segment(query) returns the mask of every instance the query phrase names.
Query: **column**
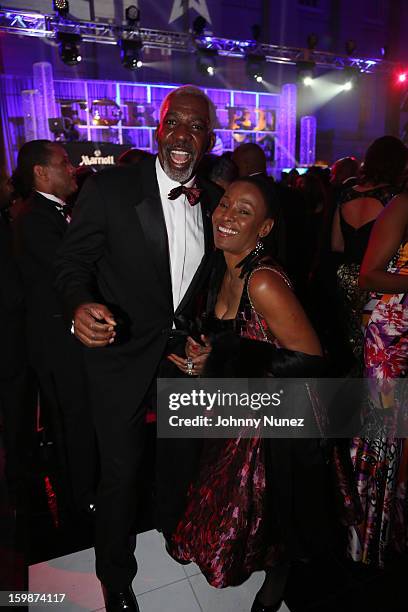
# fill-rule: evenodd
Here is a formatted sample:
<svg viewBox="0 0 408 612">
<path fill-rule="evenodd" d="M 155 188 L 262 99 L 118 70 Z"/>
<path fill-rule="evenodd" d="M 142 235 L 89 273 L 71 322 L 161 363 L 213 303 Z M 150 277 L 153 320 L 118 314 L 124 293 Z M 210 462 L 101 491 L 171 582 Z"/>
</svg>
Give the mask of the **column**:
<svg viewBox="0 0 408 612">
<path fill-rule="evenodd" d="M 300 121 L 300 165 L 310 166 L 315 164 L 316 158 L 316 117 L 312 116 L 303 116 Z"/>
<path fill-rule="evenodd" d="M 296 148 L 296 120 L 297 98 L 297 86 L 294 84 L 285 84 L 282 88 L 280 99 L 280 107 L 278 115 L 277 136 L 276 146 L 277 146 L 276 164 L 278 169 L 289 168 L 296 166 L 296 160 L 295 156 Z"/>
</svg>

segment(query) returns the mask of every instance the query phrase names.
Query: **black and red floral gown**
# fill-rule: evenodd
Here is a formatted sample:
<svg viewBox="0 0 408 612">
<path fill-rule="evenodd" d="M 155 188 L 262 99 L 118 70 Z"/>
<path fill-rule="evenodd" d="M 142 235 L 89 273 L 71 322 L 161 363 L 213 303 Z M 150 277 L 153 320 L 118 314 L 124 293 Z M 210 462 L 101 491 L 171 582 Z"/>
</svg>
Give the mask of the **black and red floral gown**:
<svg viewBox="0 0 408 612">
<path fill-rule="evenodd" d="M 323 548 L 328 542 L 332 525 L 328 489 L 327 464 L 319 440 L 291 440 L 238 437 L 231 439 L 211 439 L 204 442 L 197 479 L 190 485 L 185 512 L 178 524 L 170 543 L 170 553 L 177 559 L 196 562 L 210 585 L 220 588 L 242 584 L 254 571 L 263 570 L 295 557 L 306 557 L 323 543 Z M 259 262 L 248 272 L 236 318 L 228 321 L 212 320 L 216 332 L 232 329 L 239 337 L 277 345 L 276 341 L 263 318 L 256 313 L 248 294 L 248 281 L 257 268 L 272 268 L 290 284 L 283 272 L 271 263 Z M 210 308 L 215 306 L 222 275 L 209 298 Z"/>
</svg>

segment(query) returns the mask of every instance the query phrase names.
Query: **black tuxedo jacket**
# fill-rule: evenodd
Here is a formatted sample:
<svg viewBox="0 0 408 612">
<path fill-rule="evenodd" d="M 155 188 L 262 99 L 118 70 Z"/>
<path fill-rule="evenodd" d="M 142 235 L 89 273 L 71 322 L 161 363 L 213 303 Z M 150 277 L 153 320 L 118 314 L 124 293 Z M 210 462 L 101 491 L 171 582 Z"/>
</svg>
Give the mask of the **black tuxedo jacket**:
<svg viewBox="0 0 408 612">
<path fill-rule="evenodd" d="M 67 357 L 66 351 L 76 348 L 69 334 L 69 326 L 63 316 L 62 304 L 54 287 L 54 260 L 56 252 L 62 241 L 67 228 L 67 223 L 64 217 L 56 208 L 52 201 L 35 192 L 24 205 L 13 225 L 15 255 L 20 271 L 23 284 L 26 308 L 26 322 L 29 358 L 36 371 L 48 370 L 53 367 L 60 355 Z"/>
<path fill-rule="evenodd" d="M 107 304 L 117 316 L 128 323 L 128 338 L 121 343 L 119 339 L 108 347 L 87 349 L 85 353 L 90 377 L 97 385 L 97 394 L 94 398 L 98 403 L 124 410 L 126 406 L 133 412 L 141 402 L 156 374 L 159 363 L 163 357 L 175 318 L 188 314 L 192 306 L 194 296 L 203 282 L 207 273 L 209 256 L 213 251 L 211 213 L 221 194 L 216 186 L 202 179 L 197 179 L 198 186 L 204 189 L 200 202 L 205 234 L 205 255 L 189 288 L 176 312 L 173 311 L 173 304 L 167 234 L 155 169 L 155 157 L 134 166 L 110 169 L 87 179 L 74 210 L 74 217 L 58 255 L 56 265 L 56 285 L 71 313 L 81 303 L 96 302 Z"/>
</svg>

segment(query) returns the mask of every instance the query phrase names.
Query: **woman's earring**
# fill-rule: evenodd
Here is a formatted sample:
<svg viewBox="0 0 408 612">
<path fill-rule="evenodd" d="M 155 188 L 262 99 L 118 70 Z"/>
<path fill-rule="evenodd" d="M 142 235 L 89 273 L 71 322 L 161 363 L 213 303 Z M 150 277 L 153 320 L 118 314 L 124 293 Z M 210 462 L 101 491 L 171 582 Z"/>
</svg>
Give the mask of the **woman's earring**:
<svg viewBox="0 0 408 612">
<path fill-rule="evenodd" d="M 258 241 L 254 250 L 254 255 L 256 256 L 260 254 L 263 251 L 264 247 L 263 243 L 262 241 L 258 239 Z"/>
</svg>

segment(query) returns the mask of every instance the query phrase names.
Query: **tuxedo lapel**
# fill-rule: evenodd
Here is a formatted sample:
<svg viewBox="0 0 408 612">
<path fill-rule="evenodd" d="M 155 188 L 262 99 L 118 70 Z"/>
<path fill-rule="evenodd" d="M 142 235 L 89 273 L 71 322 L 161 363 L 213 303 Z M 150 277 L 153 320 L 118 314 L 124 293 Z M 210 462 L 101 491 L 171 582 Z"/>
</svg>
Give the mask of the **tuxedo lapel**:
<svg viewBox="0 0 408 612">
<path fill-rule="evenodd" d="M 47 215 L 47 217 L 60 227 L 63 233 L 67 228 L 68 224 L 64 216 L 61 212 L 57 210 L 57 204 L 37 192 L 34 192 L 29 202 L 32 209 L 37 211 L 41 211 L 41 215 Z"/>
<path fill-rule="evenodd" d="M 143 193 L 142 198 L 134 207 L 138 216 L 143 232 L 147 248 L 146 257 L 152 260 L 156 269 L 159 280 L 160 291 L 164 293 L 172 308 L 172 292 L 168 240 L 166 227 L 154 164 L 149 160 L 150 163 L 143 168 Z"/>
</svg>

